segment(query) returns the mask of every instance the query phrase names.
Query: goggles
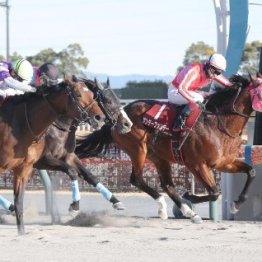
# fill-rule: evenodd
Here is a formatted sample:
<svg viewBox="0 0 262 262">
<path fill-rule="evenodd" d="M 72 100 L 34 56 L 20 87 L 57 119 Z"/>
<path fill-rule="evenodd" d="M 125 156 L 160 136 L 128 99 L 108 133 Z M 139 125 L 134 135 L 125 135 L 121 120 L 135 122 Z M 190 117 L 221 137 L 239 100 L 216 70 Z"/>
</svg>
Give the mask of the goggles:
<svg viewBox="0 0 262 262">
<path fill-rule="evenodd" d="M 218 75 L 222 74 L 223 70 L 219 69 L 216 68 L 210 65 L 209 68 L 210 72 L 213 74 Z"/>
</svg>

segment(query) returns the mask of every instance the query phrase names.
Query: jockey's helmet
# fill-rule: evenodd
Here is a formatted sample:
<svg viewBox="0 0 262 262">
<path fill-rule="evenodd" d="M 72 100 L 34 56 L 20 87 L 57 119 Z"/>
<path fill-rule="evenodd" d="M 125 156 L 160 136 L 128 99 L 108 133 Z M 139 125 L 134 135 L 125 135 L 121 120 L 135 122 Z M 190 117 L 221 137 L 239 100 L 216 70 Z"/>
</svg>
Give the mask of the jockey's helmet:
<svg viewBox="0 0 262 262">
<path fill-rule="evenodd" d="M 40 76 L 44 74 L 50 79 L 53 80 L 57 80 L 59 75 L 58 69 L 57 68 L 54 64 L 50 63 L 47 63 L 43 64 L 43 65 L 39 67 L 39 72 Z"/>
<path fill-rule="evenodd" d="M 226 69 L 226 60 L 224 56 L 218 53 L 214 53 L 214 54 L 209 57 L 211 58 L 209 58 L 207 63 L 212 67 L 215 67 L 213 68 L 223 71 L 227 70 Z"/>
<path fill-rule="evenodd" d="M 26 82 L 31 82 L 33 75 L 33 68 L 31 64 L 28 60 L 22 59 L 18 59 L 12 63 L 12 68 L 19 77 L 23 80 L 28 81 Z"/>
</svg>

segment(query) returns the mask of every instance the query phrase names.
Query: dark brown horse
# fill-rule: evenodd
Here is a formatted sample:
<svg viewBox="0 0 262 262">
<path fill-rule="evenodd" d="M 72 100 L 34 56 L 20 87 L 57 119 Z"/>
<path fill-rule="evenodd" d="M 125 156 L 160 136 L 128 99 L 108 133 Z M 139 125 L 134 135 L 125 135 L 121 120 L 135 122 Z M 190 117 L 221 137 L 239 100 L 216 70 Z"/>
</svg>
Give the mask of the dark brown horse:
<svg viewBox="0 0 262 262">
<path fill-rule="evenodd" d="M 254 168 L 238 158 L 238 153 L 241 142 L 241 133 L 253 110 L 252 105 L 252 101 L 257 100 L 261 104 L 261 96 L 258 91 L 262 87 L 257 83 L 245 79 L 240 76 L 235 76 L 233 79 L 235 83 L 233 87 L 217 93 L 209 97 L 205 110 L 194 127 L 191 131 L 182 147 L 183 162 L 179 163 L 185 165 L 202 184 L 206 189 L 209 194 L 200 196 L 186 193 L 183 197 L 194 203 L 217 200 L 219 193 L 217 186 L 211 173 L 212 169 L 224 172 L 233 173 L 244 173 L 248 176 L 245 185 L 237 200 L 232 205 L 232 212 L 237 212 L 243 202 L 247 199 L 249 187 L 255 176 L 255 172 Z M 161 135 L 153 129 L 145 126 L 142 120 L 145 113 L 150 107 L 158 101 L 136 101 L 126 106 L 125 109 L 128 115 L 133 122 L 132 132 L 123 135 L 119 134 L 114 131 L 110 132 L 105 126 L 100 130 L 93 133 L 83 142 L 79 141 L 80 145 L 76 149 L 76 153 L 80 158 L 95 155 L 102 150 L 104 145 L 114 142 L 130 156 L 132 163 L 132 171 L 130 179 L 131 183 L 158 201 L 159 205 L 159 214 L 161 218 L 167 219 L 166 204 L 164 198 L 155 190 L 147 185 L 143 179 L 143 169 L 146 158 L 153 162 L 158 172 L 162 188 L 180 209 L 183 215 L 190 218 L 193 222 L 198 223 L 202 222 L 201 218 L 190 209 L 187 205 L 183 203 L 181 197 L 177 194 L 175 186 L 172 180 L 170 163 L 174 161 L 170 137 L 165 135 Z M 92 142 L 98 141 L 100 143 L 92 145 Z M 249 93 L 253 90 L 253 95 Z"/>
<path fill-rule="evenodd" d="M 97 127 L 103 125 L 105 117 L 93 97 L 93 93 L 82 83 L 73 83 L 70 79 L 66 78 L 64 82 L 52 87 L 44 87 L 38 90 L 36 94 L 34 93 L 11 97 L 8 100 L 0 109 L 0 172 L 7 170 L 13 170 L 14 176 L 14 201 L 18 231 L 20 234 L 24 234 L 23 209 L 23 201 L 25 186 L 32 173 L 33 165 L 38 161 L 42 154 L 44 149 L 44 135 L 48 126 L 61 116 L 65 116 L 70 117 L 79 121 L 85 121 L 88 117 L 92 118 L 92 121 Z"/>
<path fill-rule="evenodd" d="M 85 168 L 74 152 L 75 148 L 75 135 L 77 124 L 73 118 L 67 117 L 59 117 L 48 129 L 45 138 L 45 149 L 41 157 L 38 162 L 33 165 L 38 169 L 43 169 L 61 171 L 66 173 L 70 178 L 72 182 L 72 196 L 73 200 L 69 210 L 73 212 L 79 211 L 79 207 L 80 193 L 78 187 L 77 178 L 78 176 L 83 179 L 88 183 L 94 186 L 107 200 L 111 202 L 114 208 L 120 210 L 124 209 L 124 205 L 101 183 L 98 180 L 90 171 Z M 130 132 L 132 123 L 123 110 L 119 100 L 110 87 L 108 82 L 105 87 L 97 81 L 93 81 L 86 79 L 81 79 L 94 94 L 94 97 L 100 107 L 106 116 L 106 121 L 111 128 L 115 129 L 120 133 L 125 133 Z"/>
</svg>

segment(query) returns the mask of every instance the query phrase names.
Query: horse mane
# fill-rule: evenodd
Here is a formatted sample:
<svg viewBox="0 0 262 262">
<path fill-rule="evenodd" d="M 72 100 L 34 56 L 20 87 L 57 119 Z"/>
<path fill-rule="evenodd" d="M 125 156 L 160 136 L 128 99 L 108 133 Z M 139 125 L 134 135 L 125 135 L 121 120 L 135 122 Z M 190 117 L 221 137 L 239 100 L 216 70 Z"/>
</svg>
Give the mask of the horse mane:
<svg viewBox="0 0 262 262">
<path fill-rule="evenodd" d="M 25 93 L 25 94 L 10 96 L 8 98 L 5 104 L 10 104 L 8 103 L 15 104 L 19 104 L 24 102 L 31 98 L 33 98 L 39 96 L 39 94 L 35 93 Z"/>
<path fill-rule="evenodd" d="M 96 90 L 95 87 L 95 82 L 92 80 L 86 78 L 82 78 L 82 76 L 79 80 L 83 82 L 84 82 L 84 83 L 88 88 L 89 89 L 95 94 Z"/>
<path fill-rule="evenodd" d="M 219 89 L 216 93 L 213 94 L 208 97 L 208 101 L 206 105 L 206 109 L 209 111 L 213 112 L 215 107 L 216 108 L 226 108 L 232 101 L 239 90 L 240 87 L 242 91 L 248 87 L 250 82 L 246 77 L 238 75 L 233 75 L 230 80 L 232 81 L 233 85 L 232 87 Z"/>
<path fill-rule="evenodd" d="M 28 100 L 29 99 L 45 95 L 50 94 L 54 92 L 58 92 L 62 89 L 60 88 L 63 88 L 67 85 L 63 82 L 60 83 L 56 85 L 50 86 L 43 85 L 40 87 L 38 89 L 35 93 L 31 92 L 27 92 L 23 94 L 19 95 L 9 96 L 6 102 L 6 104 L 12 103 L 10 104 L 17 104 L 22 103 Z"/>
</svg>

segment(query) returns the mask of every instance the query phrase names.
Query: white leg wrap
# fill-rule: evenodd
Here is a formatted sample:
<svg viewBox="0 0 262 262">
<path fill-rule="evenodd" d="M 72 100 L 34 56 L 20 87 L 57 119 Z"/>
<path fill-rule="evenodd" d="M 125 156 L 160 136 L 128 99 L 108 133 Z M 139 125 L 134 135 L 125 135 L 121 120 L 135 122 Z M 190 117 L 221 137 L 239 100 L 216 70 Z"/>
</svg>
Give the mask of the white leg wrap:
<svg viewBox="0 0 262 262">
<path fill-rule="evenodd" d="M 160 218 L 164 220 L 168 218 L 167 210 L 167 206 L 164 196 L 161 196 L 157 199 L 156 200 L 157 202 L 159 207 L 158 212 L 158 213 L 160 217 Z"/>
<path fill-rule="evenodd" d="M 191 218 L 196 215 L 194 211 L 187 205 L 186 204 L 182 204 L 181 207 L 181 211 L 184 216 L 187 217 Z"/>
</svg>

